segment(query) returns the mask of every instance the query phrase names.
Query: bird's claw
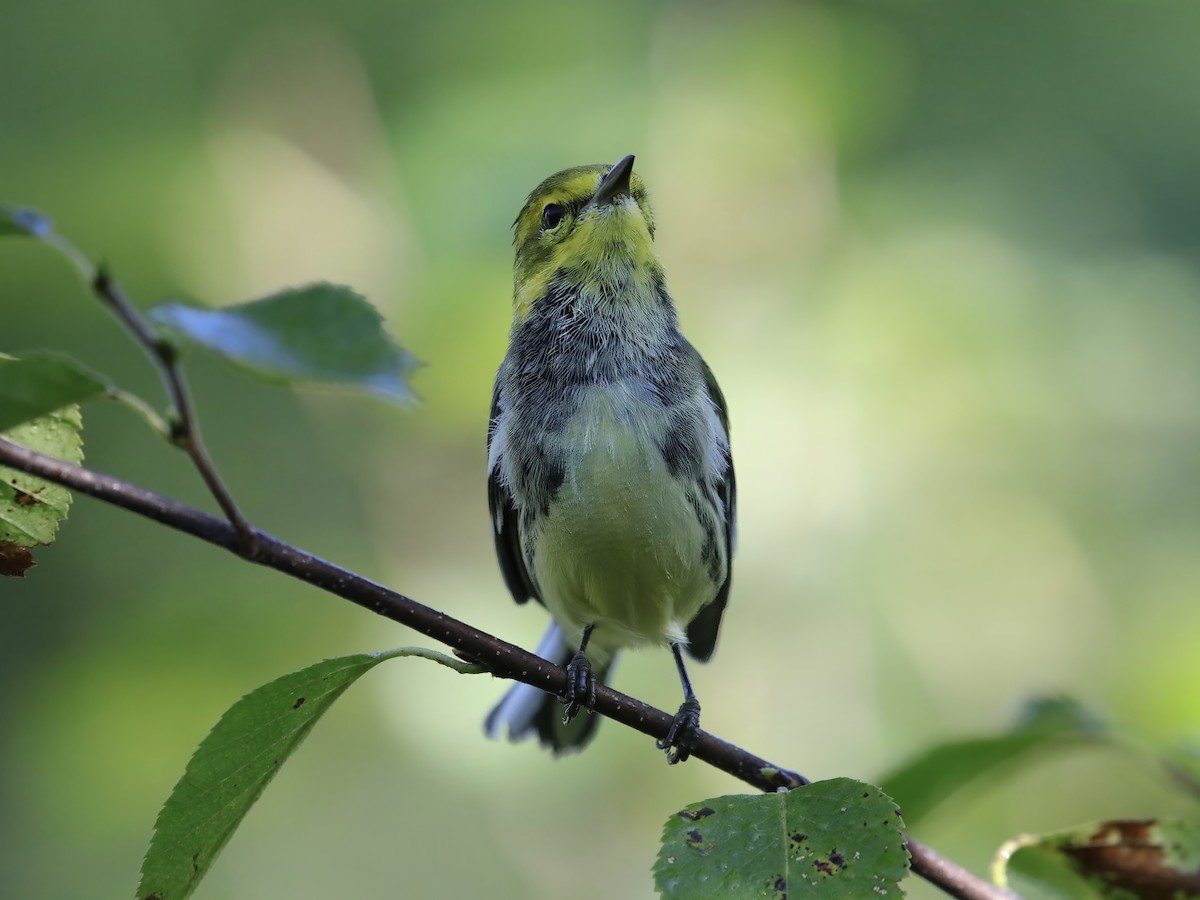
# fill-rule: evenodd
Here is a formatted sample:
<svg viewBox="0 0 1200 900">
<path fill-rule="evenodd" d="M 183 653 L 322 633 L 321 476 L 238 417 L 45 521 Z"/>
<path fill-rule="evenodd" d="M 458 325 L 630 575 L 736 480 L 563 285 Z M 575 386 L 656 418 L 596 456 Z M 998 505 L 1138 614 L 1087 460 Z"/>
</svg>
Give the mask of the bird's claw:
<svg viewBox="0 0 1200 900">
<path fill-rule="evenodd" d="M 585 705 L 588 710 L 594 709 L 596 698 L 596 679 L 589 661 L 583 651 L 578 651 L 566 666 L 567 680 L 566 692 L 561 701 L 565 707 L 563 725 L 568 724 Z"/>
<path fill-rule="evenodd" d="M 658 749 L 666 751 L 668 764 L 673 765 L 688 759 L 695 748 L 700 730 L 700 704 L 693 696 L 683 702 L 676 714 L 665 739 L 655 742 Z"/>
</svg>

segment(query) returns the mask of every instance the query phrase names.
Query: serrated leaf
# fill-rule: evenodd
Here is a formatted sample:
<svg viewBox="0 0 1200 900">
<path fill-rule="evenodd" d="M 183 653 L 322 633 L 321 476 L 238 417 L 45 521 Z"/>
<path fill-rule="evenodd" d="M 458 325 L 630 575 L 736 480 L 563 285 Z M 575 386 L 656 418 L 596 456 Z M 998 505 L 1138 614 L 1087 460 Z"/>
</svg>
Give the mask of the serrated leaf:
<svg viewBox="0 0 1200 900">
<path fill-rule="evenodd" d="M 66 518 L 72 499 L 70 490 L 8 467 L 0 466 L 0 545 L 5 562 L 0 568 L 0 574 L 20 575 L 33 564 L 32 555 L 21 551 L 52 542 L 62 520 Z M 23 446 L 72 462 L 82 462 L 81 416 L 78 407 L 72 405 L 4 431 L 0 435 Z"/>
<path fill-rule="evenodd" d="M 413 397 L 406 379 L 418 365 L 416 358 L 393 341 L 384 330 L 380 314 L 361 296 L 346 287 L 322 283 L 286 290 L 263 299 L 219 309 L 203 309 L 171 301 L 153 308 L 150 317 L 184 338 L 217 353 L 259 375 L 278 380 L 322 382 L 356 387 L 394 402 L 410 402 Z"/>
<path fill-rule="evenodd" d="M 1107 734 L 1105 728 L 1081 705 L 1067 698 L 1051 698 L 1034 701 L 1013 730 L 993 737 L 955 741 L 933 747 L 880 780 L 883 789 L 899 803 L 910 826 L 929 812 L 949 795 L 975 779 L 1002 773 L 1029 755 L 1055 748 L 1064 748 L 1085 740 L 1095 740 Z"/>
<path fill-rule="evenodd" d="M 740 898 L 844 898 L 849 899 L 902 894 L 898 883 L 907 875 L 909 862 L 898 808 L 878 787 L 840 777 L 781 793 L 725 796 L 696 803 L 673 815 L 664 826 L 662 844 L 654 869 L 656 890 L 664 897 L 691 900 L 736 900 Z"/>
<path fill-rule="evenodd" d="M 0 356 L 0 432 L 103 393 L 107 387 L 105 380 L 65 355 L 48 352 L 36 352 L 14 359 Z"/>
<path fill-rule="evenodd" d="M 424 648 L 402 648 L 380 653 L 355 655 L 326 660 L 279 678 L 251 692 L 228 709 L 193 754 L 185 770 L 158 815 L 153 836 L 142 866 L 137 896 L 141 900 L 182 900 L 193 892 L 254 802 L 286 761 L 336 699 L 361 676 L 385 660 L 405 656 L 428 658 L 468 675 L 487 670 Z"/>
<path fill-rule="evenodd" d="M 44 238 L 53 230 L 51 221 L 36 211 L 13 206 L 0 204 L 0 236 L 16 235 Z"/>
<path fill-rule="evenodd" d="M 1000 850 L 993 865 L 993 880 L 1003 886 L 1019 883 L 1023 890 L 1047 897 L 1078 898 L 1168 898 L 1200 896 L 1200 821 L 1115 820 L 1085 825 L 1062 832 L 1041 836 L 1023 836 L 1006 843 Z"/>
</svg>

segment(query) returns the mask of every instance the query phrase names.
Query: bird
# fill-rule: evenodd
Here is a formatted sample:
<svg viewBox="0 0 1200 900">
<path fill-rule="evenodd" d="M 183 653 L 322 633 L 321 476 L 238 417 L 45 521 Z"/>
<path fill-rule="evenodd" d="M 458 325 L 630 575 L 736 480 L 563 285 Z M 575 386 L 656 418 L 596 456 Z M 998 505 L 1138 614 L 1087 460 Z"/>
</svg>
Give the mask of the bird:
<svg viewBox="0 0 1200 900">
<path fill-rule="evenodd" d="M 729 594 L 736 525 L 736 488 L 725 399 L 710 368 L 681 332 L 654 241 L 655 221 L 645 185 L 628 154 L 614 164 L 576 166 L 550 175 L 531 192 L 515 221 L 513 315 L 508 347 L 495 379 L 488 431 L 488 499 L 497 555 L 504 582 L 518 604 L 534 599 L 549 612 L 552 621 L 536 653 L 567 670 L 567 688 L 561 698 L 518 682 L 484 720 L 486 735 L 520 740 L 534 735 L 556 755 L 581 748 L 593 736 L 598 716 L 576 714 L 595 705 L 596 682 L 607 683 L 618 651 L 639 646 L 667 647 L 673 655 L 684 696 L 666 737 L 657 744 L 672 765 L 690 758 L 699 734 L 700 709 L 682 654 L 704 662 L 712 656 Z"/>
</svg>

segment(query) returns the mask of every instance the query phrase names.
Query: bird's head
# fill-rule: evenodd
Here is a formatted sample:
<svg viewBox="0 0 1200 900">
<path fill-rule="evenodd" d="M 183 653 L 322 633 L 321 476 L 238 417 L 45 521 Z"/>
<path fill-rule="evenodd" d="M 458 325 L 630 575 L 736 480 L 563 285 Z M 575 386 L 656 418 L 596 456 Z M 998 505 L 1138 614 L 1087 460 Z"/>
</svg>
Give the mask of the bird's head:
<svg viewBox="0 0 1200 900">
<path fill-rule="evenodd" d="M 531 193 L 515 222 L 514 302 L 516 318 L 521 321 L 554 280 L 563 280 L 593 289 L 602 289 L 604 284 L 626 283 L 632 275 L 641 280 L 662 276 L 653 244 L 654 220 L 643 181 L 633 171 L 634 155 L 627 155 L 614 165 L 589 165 L 566 169 L 548 177 Z"/>
</svg>

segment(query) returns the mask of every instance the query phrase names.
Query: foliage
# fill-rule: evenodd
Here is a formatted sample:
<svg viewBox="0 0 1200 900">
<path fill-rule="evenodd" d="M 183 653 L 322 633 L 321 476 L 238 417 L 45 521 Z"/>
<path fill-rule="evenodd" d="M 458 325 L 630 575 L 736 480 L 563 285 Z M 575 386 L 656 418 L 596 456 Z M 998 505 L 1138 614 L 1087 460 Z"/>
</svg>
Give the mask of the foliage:
<svg viewBox="0 0 1200 900">
<path fill-rule="evenodd" d="M 902 803 L 906 818 L 911 823 L 915 823 L 940 805 L 953 793 L 970 782 L 988 776 L 995 777 L 1034 756 L 1056 750 L 1064 752 L 1086 741 L 1097 741 L 1110 737 L 1110 733 L 1088 710 L 1069 698 L 1054 698 L 1035 701 L 1013 728 L 993 737 L 945 742 L 930 748 L 879 780 L 885 791 Z"/>
<path fill-rule="evenodd" d="M 71 506 L 72 496 L 66 488 L 0 465 L 0 576 L 22 576 L 34 563 L 30 548 L 52 543 Z M 82 461 L 81 416 L 77 406 L 69 404 L 0 431 L 0 437 L 69 461 Z M 11 403 L 5 398 L 0 398 L 0 409 L 30 409 L 24 399 Z M 5 369 L 14 363 L 0 363 L 0 380 Z M 56 392 L 48 390 L 42 396 L 49 396 Z"/>
<path fill-rule="evenodd" d="M 1179 898 L 1200 896 L 1200 818 L 1183 821 L 1110 821 L 1081 825 L 1064 832 L 1040 836 L 1024 835 L 1006 843 L 999 851 L 992 869 L 995 883 L 1021 889 L 1024 894 L 1050 900 L 1128 900 L 1132 898 Z"/>
<path fill-rule="evenodd" d="M 665 897 L 857 897 L 897 890 L 909 863 L 899 808 L 882 789 L 841 777 L 765 796 L 722 796 L 690 805 L 666 821 L 655 871 L 655 885 Z M 144 900 L 182 900 L 194 891 L 255 801 L 332 703 L 361 676 L 387 658 L 418 655 L 471 674 L 487 669 L 426 650 L 403 649 L 327 660 L 267 683 L 232 706 L 198 747 L 158 816 L 137 894 Z M 221 311 L 203 311 L 175 304 L 159 307 L 152 315 L 161 324 L 248 367 L 274 377 L 345 382 L 397 400 L 410 396 L 402 376 L 414 362 L 380 331 L 380 319 L 360 296 L 330 285 L 315 285 Z M 1002 848 L 992 876 L 1006 885 L 1010 870 L 1075 896 L 1165 895 L 1190 891 L 1200 883 L 1200 816 L 1176 821 L 1111 821 L 1040 838 L 1022 837 Z M 967 782 L 996 774 L 1050 747 L 1066 750 L 1082 741 L 1114 740 L 1114 733 L 1073 700 L 1060 698 L 1034 703 L 1015 729 L 995 737 L 952 742 L 933 747 L 883 781 L 918 820 Z M 82 459 L 78 402 L 101 394 L 129 396 L 62 355 L 37 351 L 20 359 L 0 359 L 0 421 L 7 439 L 71 461 Z M 0 545 L 8 574 L 22 574 L 32 561 L 20 555 L 33 545 L 50 543 L 71 501 L 69 492 L 16 471 L 0 469 Z M 110 282 L 37 214 L 4 208 L 5 233 L 40 237 L 75 261 L 104 301 L 118 303 Z M 176 360 L 157 346 L 158 337 L 130 310 L 130 330 L 144 339 L 168 377 Z M 1173 772 L 1194 784 L 1194 758 L 1178 751 L 1165 759 Z M 149 410 L 147 402 L 133 397 L 135 408 Z"/>
<path fill-rule="evenodd" d="M 390 651 L 325 660 L 261 686 L 232 705 L 197 748 L 184 773 L 159 813 L 150 846 L 143 863 L 137 895 L 142 900 L 180 900 L 191 895 L 254 802 L 334 701 L 360 677 L 385 660 L 408 656 L 432 658 L 423 648 L 402 648 Z M 440 655 L 433 655 L 434 660 L 464 673 L 477 673 L 480 669 Z"/>
<path fill-rule="evenodd" d="M 196 297 L 215 308 L 317 280 L 353 285 L 425 361 L 420 413 L 403 417 L 371 399 L 271 390 L 189 350 L 186 371 L 221 474 L 253 522 L 530 644 L 538 626 L 502 595 L 478 496 L 488 392 L 508 324 L 511 217 L 536 179 L 559 167 L 637 152 L 658 212 L 658 240 L 688 334 L 728 380 L 744 513 L 731 616 L 714 665 L 698 672 L 708 724 L 816 777 L 850 773 L 880 784 L 949 743 L 967 743 L 966 779 L 940 784 L 935 766 L 897 798 L 915 835 L 977 869 L 1010 833 L 1060 831 L 1073 823 L 1188 819 L 1194 808 L 1200 693 L 1200 479 L 1200 302 L 1200 117 L 1200 4 L 1026 0 L 994 4 L 686 4 L 673 0 L 609 4 L 352 2 L 313 8 L 286 2 L 155 7 L 117 0 L 110 4 L 8 4 L 0 113 L 0 165 L 6 197 L 54 212 L 55 224 L 111 265 L 137 298 Z M 5 626 L 0 629 L 0 832 L 4 894 L 31 896 L 127 896 L 153 816 L 194 746 L 226 705 L 254 685 L 322 657 L 399 643 L 394 627 L 108 507 L 83 499 L 29 578 L 0 580 Z M 531 752 L 478 741 L 478 720 L 500 685 L 403 671 L 366 679 L 258 804 L 204 885 L 214 897 L 385 895 L 593 898 L 647 894 L 649 851 L 668 812 L 728 788 L 698 765 L 664 775 L 616 728 L 588 756 L 549 766 Z M 51 345 L 153 401 L 153 374 L 45 253 L 0 239 L 0 349 L 18 356 Z M 105 400 L 85 403 L 89 465 L 202 504 L 194 472 Z M 1031 695 L 1061 691 L 1080 699 L 1108 723 L 1097 737 L 1041 737 L 1010 761 L 973 768 Z M 660 665 L 631 654 L 618 677 L 631 693 L 671 703 Z M 1166 775 L 1122 747 L 1132 735 L 1166 758 Z"/>
<path fill-rule="evenodd" d="M 326 382 L 356 387 L 391 401 L 408 403 L 413 398 L 406 379 L 417 363 L 413 356 L 396 345 L 383 329 L 381 316 L 364 298 L 347 288 L 328 284 L 314 284 L 298 289 L 282 291 L 266 298 L 219 309 L 203 309 L 174 302 L 161 304 L 149 312 L 154 320 L 180 336 L 216 352 L 256 374 L 284 381 Z"/>
<path fill-rule="evenodd" d="M 845 777 L 773 794 L 723 796 L 691 804 L 671 817 L 664 826 L 662 844 L 654 869 L 656 886 L 661 896 L 683 900 L 771 897 L 855 898 L 892 893 L 907 874 L 908 859 L 899 808 L 877 788 Z"/>
</svg>

